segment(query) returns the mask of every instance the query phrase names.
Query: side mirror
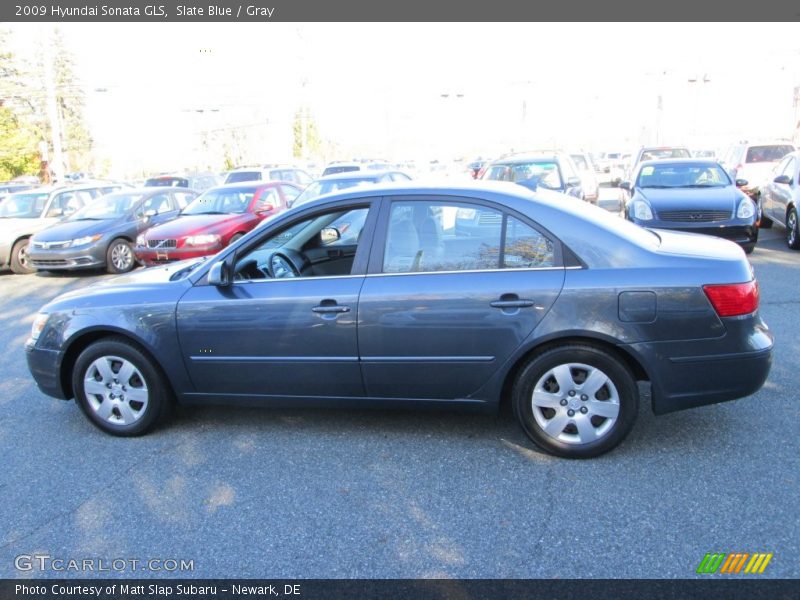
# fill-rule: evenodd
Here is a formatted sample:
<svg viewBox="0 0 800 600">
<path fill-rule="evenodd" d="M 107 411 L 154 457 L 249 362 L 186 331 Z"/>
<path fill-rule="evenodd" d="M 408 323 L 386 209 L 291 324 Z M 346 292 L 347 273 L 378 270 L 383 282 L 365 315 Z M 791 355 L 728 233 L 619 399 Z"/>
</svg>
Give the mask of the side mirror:
<svg viewBox="0 0 800 600">
<path fill-rule="evenodd" d="M 207 276 L 207 280 L 209 284 L 219 287 L 226 287 L 232 284 L 232 279 L 231 274 L 235 258 L 235 254 L 230 254 L 225 260 L 219 261 L 212 265 Z"/>
<path fill-rule="evenodd" d="M 791 183 L 791 178 L 787 175 L 784 174 L 774 178 L 773 182 L 779 184 L 790 185 Z"/>
<path fill-rule="evenodd" d="M 736 179 L 734 184 L 738 187 L 745 187 L 749 184 L 748 180 L 740 179 Z"/>
<path fill-rule="evenodd" d="M 320 234 L 322 243 L 325 244 L 331 243 L 337 241 L 341 238 L 341 234 L 337 228 L 333 227 L 326 227 L 321 230 Z"/>
<path fill-rule="evenodd" d="M 266 204 L 255 211 L 257 215 L 262 216 L 268 215 L 268 214 L 272 213 L 275 209 L 275 207 L 271 204 Z"/>
<path fill-rule="evenodd" d="M 572 176 L 574 177 L 569 177 L 566 182 L 566 187 L 570 188 L 577 187 L 581 185 L 581 179 L 578 177 Z"/>
<path fill-rule="evenodd" d="M 621 181 L 618 186 L 620 188 L 625 190 L 629 192 L 632 190 L 632 186 L 630 181 Z"/>
</svg>

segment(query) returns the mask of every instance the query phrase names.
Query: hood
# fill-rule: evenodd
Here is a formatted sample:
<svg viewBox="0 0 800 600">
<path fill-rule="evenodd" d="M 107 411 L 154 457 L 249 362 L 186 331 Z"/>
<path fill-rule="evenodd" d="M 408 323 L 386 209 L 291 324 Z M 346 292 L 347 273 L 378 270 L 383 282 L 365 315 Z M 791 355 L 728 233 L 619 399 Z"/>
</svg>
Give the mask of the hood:
<svg viewBox="0 0 800 600">
<path fill-rule="evenodd" d="M 636 188 L 636 195 L 647 200 L 656 213 L 660 211 L 705 210 L 735 211 L 737 203 L 745 195 L 733 186 L 724 187 L 692 188 L 674 188 L 670 189 L 650 188 Z"/>
<path fill-rule="evenodd" d="M 45 218 L 0 218 L 0 239 L 14 238 L 23 235 L 31 235 L 58 221 L 58 218 L 43 219 Z"/>
<path fill-rule="evenodd" d="M 128 220 L 124 217 L 119 217 L 114 219 L 65 221 L 56 224 L 43 230 L 36 235 L 36 240 L 42 242 L 53 242 L 70 240 L 92 235 L 106 233 L 116 226 Z"/>
<path fill-rule="evenodd" d="M 247 222 L 255 217 L 250 213 L 234 214 L 190 215 L 180 216 L 169 222 L 151 228 L 145 233 L 146 239 L 179 238 L 183 236 L 205 234 L 221 234 L 240 223 Z"/>
<path fill-rule="evenodd" d="M 190 259 L 165 265 L 142 269 L 120 276 L 105 278 L 86 287 L 73 290 L 59 296 L 43 307 L 44 312 L 78 308 L 82 306 L 94 306 L 101 305 L 120 306 L 142 302 L 153 302 L 156 297 L 159 302 L 168 303 L 176 302 L 191 284 L 187 278 L 177 274 L 203 259 Z"/>
</svg>

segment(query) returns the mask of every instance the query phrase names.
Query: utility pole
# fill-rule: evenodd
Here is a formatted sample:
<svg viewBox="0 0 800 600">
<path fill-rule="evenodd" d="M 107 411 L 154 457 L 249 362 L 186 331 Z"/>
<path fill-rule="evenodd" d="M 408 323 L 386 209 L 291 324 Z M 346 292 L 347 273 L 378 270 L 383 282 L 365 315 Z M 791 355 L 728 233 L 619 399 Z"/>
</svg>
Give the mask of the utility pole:
<svg viewBox="0 0 800 600">
<path fill-rule="evenodd" d="M 61 138 L 61 127 L 57 102 L 55 81 L 53 67 L 54 60 L 53 47 L 53 29 L 49 28 L 45 37 L 44 62 L 44 74 L 47 102 L 47 111 L 51 134 L 53 153 L 51 165 L 56 179 L 60 184 L 64 181 L 65 175 Z"/>
</svg>

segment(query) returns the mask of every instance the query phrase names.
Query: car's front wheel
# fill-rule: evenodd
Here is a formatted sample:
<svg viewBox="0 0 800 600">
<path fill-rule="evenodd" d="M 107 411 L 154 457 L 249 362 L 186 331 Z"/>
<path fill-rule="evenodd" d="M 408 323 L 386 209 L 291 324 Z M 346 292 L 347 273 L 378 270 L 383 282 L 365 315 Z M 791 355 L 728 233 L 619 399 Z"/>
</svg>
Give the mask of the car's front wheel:
<svg viewBox="0 0 800 600">
<path fill-rule="evenodd" d="M 798 221 L 798 217 L 796 208 L 792 207 L 787 214 L 786 227 L 787 228 L 786 235 L 787 246 L 792 249 L 800 249 L 800 231 Z"/>
<path fill-rule="evenodd" d="M 171 398 L 164 378 L 146 355 L 136 347 L 122 338 L 108 338 L 91 344 L 78 357 L 72 375 L 73 389 L 77 403 L 92 423 L 107 433 L 120 436 L 132 436 L 144 434 L 166 416 L 171 405 Z"/>
<path fill-rule="evenodd" d="M 638 412 L 639 395 L 635 379 L 626 364 L 610 352 L 592 346 L 580 344 L 564 344 L 549 349 L 532 357 L 519 374 L 513 387 L 513 405 L 517 419 L 530 438 L 545 451 L 566 458 L 585 458 L 597 456 L 611 450 L 623 440 L 632 427 Z"/>
<path fill-rule="evenodd" d="M 13 273 L 18 274 L 27 274 L 34 273 L 36 270 L 31 263 L 28 255 L 29 239 L 23 239 L 16 242 L 12 249 L 10 260 L 10 267 Z"/>
<path fill-rule="evenodd" d="M 131 243 L 124 239 L 119 238 L 112 241 L 107 250 L 106 257 L 107 272 L 114 274 L 125 273 L 131 271 L 135 265 L 135 260 L 133 250 Z"/>
</svg>

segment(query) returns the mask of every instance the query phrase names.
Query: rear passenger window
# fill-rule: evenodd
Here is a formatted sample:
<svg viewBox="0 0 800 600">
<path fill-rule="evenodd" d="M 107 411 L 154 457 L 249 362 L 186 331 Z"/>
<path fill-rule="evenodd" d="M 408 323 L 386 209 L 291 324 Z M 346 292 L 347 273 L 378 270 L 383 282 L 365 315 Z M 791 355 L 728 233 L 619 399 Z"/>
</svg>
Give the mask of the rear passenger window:
<svg viewBox="0 0 800 600">
<path fill-rule="evenodd" d="M 555 267 L 554 243 L 542 233 L 513 217 L 506 217 L 499 211 L 483 206 L 464 203 L 398 202 L 393 204 L 388 228 L 383 267 L 384 273 L 445 272 L 508 269 L 545 268 Z M 505 240 L 503 244 L 503 228 L 504 218 L 506 223 Z"/>
<path fill-rule="evenodd" d="M 507 222 L 502 267 L 508 269 L 533 268 L 555 267 L 554 248 L 553 242 L 538 231 L 513 217 L 508 217 Z"/>
</svg>

